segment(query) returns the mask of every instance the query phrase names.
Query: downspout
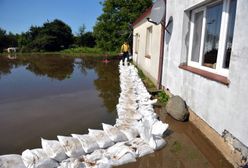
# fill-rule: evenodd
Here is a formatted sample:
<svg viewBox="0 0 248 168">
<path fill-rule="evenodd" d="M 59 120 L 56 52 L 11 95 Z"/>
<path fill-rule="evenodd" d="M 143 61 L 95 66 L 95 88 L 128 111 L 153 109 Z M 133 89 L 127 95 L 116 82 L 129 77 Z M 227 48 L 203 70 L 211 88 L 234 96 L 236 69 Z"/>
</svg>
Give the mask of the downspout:
<svg viewBox="0 0 248 168">
<path fill-rule="evenodd" d="M 166 7 L 165 10 L 165 14 L 162 20 L 161 25 L 161 33 L 160 48 L 159 64 L 158 71 L 158 76 L 157 85 L 157 89 L 161 89 L 162 83 L 163 67 L 164 50 L 164 45 L 165 33 L 166 13 Z M 165 2 L 165 7 L 166 5 L 166 0 L 164 0 Z"/>
</svg>

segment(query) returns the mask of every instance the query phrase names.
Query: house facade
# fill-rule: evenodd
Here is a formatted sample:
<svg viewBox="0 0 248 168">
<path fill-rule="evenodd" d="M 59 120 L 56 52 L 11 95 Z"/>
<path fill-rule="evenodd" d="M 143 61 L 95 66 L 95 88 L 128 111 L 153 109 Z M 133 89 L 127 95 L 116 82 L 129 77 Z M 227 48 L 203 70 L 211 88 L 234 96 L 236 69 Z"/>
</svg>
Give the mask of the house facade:
<svg viewBox="0 0 248 168">
<path fill-rule="evenodd" d="M 247 149 L 248 143 L 248 65 L 248 5 L 248 0 L 166 0 L 166 25 L 171 19 L 170 33 L 165 32 L 165 38 L 162 81 L 162 86 L 172 94 L 181 96 L 186 102 L 190 109 L 231 145 L 235 149 L 241 152 L 247 159 L 248 153 Z"/>
<path fill-rule="evenodd" d="M 158 69 L 159 63 L 161 35 L 161 25 L 155 25 L 147 21 L 147 17 L 148 19 L 151 11 L 151 7 L 137 19 L 133 24 L 133 60 L 136 65 L 154 82 L 152 83 L 157 83 L 158 77 Z"/>
</svg>

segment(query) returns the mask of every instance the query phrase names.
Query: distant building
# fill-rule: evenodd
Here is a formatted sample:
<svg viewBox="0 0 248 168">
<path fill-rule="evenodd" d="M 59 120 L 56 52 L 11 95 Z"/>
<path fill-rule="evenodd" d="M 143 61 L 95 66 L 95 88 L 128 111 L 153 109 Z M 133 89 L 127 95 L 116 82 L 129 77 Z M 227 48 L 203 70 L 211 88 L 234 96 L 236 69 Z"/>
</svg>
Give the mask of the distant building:
<svg viewBox="0 0 248 168">
<path fill-rule="evenodd" d="M 8 53 L 15 52 L 17 51 L 17 47 L 10 47 L 6 49 Z"/>
<path fill-rule="evenodd" d="M 154 83 L 157 83 L 158 77 L 158 68 L 160 52 L 159 47 L 160 49 L 161 29 L 161 25 L 155 25 L 147 21 L 148 16 L 149 17 L 151 11 L 151 7 L 137 19 L 133 24 L 133 55 L 133 60 L 134 62 Z"/>
</svg>

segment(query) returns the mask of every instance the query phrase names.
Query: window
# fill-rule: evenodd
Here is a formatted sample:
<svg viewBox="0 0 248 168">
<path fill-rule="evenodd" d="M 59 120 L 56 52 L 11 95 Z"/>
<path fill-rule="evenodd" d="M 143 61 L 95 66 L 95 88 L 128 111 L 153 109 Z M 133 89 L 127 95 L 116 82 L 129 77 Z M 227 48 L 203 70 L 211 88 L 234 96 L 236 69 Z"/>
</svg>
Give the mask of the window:
<svg viewBox="0 0 248 168">
<path fill-rule="evenodd" d="M 189 48 L 188 59 L 188 65 L 222 75 L 227 76 L 230 61 L 232 45 L 233 36 L 235 20 L 236 10 L 236 0 L 224 0 L 213 3 L 191 11 L 191 17 L 190 42 Z"/>
<path fill-rule="evenodd" d="M 140 36 L 138 33 L 135 35 L 135 53 L 137 54 L 139 50 L 139 46 Z"/>
<path fill-rule="evenodd" d="M 146 56 L 151 56 L 151 52 L 152 42 L 152 26 L 147 28 L 146 37 Z"/>
</svg>

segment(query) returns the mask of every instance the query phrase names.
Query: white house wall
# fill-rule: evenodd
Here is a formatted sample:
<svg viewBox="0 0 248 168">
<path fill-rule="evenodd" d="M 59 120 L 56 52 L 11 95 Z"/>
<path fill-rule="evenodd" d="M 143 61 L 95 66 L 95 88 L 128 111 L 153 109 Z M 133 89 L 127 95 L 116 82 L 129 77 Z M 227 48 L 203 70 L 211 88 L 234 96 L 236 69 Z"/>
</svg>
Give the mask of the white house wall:
<svg viewBox="0 0 248 168">
<path fill-rule="evenodd" d="M 133 60 L 138 67 L 143 70 L 145 74 L 149 76 L 155 84 L 157 81 L 158 75 L 158 71 L 160 48 L 161 30 L 161 26 L 159 25 L 155 25 L 149 22 L 148 22 L 145 17 L 144 19 L 134 26 L 134 30 L 133 35 L 134 35 L 133 48 Z M 148 27 L 149 27 L 152 26 L 152 39 L 151 54 L 151 58 L 147 58 L 145 57 L 146 53 L 145 54 L 146 48 L 146 32 Z M 139 48 L 138 53 L 135 53 L 135 48 L 136 44 L 135 41 L 135 37 L 136 33 L 140 35 Z"/>
<path fill-rule="evenodd" d="M 230 80 L 229 86 L 205 78 L 179 68 L 179 64 L 187 62 L 187 58 L 189 35 L 189 10 L 202 3 L 207 3 L 203 0 L 167 0 L 167 21 L 172 15 L 173 19 L 173 28 L 171 37 L 167 32 L 165 42 L 162 84 L 164 87 L 169 89 L 172 94 L 181 96 L 195 113 L 204 120 L 221 135 L 226 130 L 239 140 L 245 145 L 248 146 L 248 70 L 248 19 L 248 5 L 247 0 L 237 0 L 236 18 L 234 30 L 232 53 L 230 63 L 228 79 Z"/>
</svg>

